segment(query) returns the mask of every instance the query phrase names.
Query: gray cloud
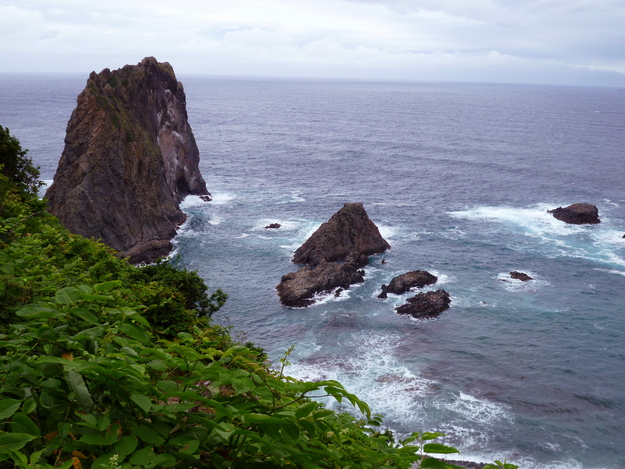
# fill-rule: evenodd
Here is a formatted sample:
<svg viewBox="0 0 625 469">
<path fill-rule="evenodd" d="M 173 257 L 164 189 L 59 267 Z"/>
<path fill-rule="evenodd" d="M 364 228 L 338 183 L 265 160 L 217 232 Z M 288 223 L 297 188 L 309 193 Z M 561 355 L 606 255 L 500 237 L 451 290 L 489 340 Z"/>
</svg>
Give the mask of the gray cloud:
<svg viewBox="0 0 625 469">
<path fill-rule="evenodd" d="M 625 3 L 621 1 L 555 0 L 522 1 L 514 0 L 433 1 L 429 0 L 215 0 L 208 2 L 196 0 L 109 0 L 103 2 L 88 0 L 0 0 L 0 71 L 67 71 L 85 73 L 107 67 L 116 68 L 151 55 L 171 63 L 179 74 L 263 75 L 418 80 L 448 80 L 614 85 L 625 86 L 625 51 L 624 45 Z"/>
</svg>

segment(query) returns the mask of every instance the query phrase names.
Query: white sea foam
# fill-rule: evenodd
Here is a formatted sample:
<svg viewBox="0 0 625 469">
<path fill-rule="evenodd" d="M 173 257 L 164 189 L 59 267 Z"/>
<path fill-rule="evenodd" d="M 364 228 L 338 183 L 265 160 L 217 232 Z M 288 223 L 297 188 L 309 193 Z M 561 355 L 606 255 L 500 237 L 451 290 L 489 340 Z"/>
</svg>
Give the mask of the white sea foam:
<svg viewBox="0 0 625 469">
<path fill-rule="evenodd" d="M 212 193 L 212 199 L 210 203 L 213 205 L 225 205 L 229 203 L 237 197 L 235 194 L 228 193 L 222 192 L 224 193 Z"/>
<path fill-rule="evenodd" d="M 378 224 L 378 229 L 382 237 L 387 240 L 392 239 L 395 235 L 397 231 L 395 227 L 387 225 L 382 225 Z"/>
<path fill-rule="evenodd" d="M 256 221 L 252 229 L 254 231 L 263 231 L 270 232 L 281 233 L 285 231 L 293 231 L 298 229 L 302 225 L 302 221 L 292 220 L 281 220 L 273 218 L 264 218 Z M 276 229 L 270 229 L 266 227 L 274 223 L 278 223 L 280 227 Z"/>
<path fill-rule="evenodd" d="M 180 207 L 183 211 L 191 207 L 202 206 L 207 204 L 208 203 L 204 200 L 200 198 L 202 197 L 195 195 L 189 195 L 184 198 L 184 200 L 180 203 Z"/>
<path fill-rule="evenodd" d="M 552 284 L 548 280 L 535 273 L 528 270 L 518 269 L 533 278 L 530 280 L 522 281 L 524 280 L 514 279 L 510 277 L 510 272 L 501 272 L 496 277 L 501 287 L 512 292 L 528 292 L 537 291 Z"/>
<path fill-rule="evenodd" d="M 371 405 L 372 412 L 385 414 L 397 421 L 408 423 L 412 422 L 422 406 L 420 397 L 432 392 L 434 382 L 414 375 L 403 365 L 399 363 L 394 355 L 394 349 L 400 345 L 400 336 L 396 334 L 385 335 L 369 332 L 359 332 L 349 339 L 350 352 L 344 357 L 326 357 L 319 359 L 314 358 L 302 360 L 287 369 L 288 374 L 300 379 L 313 380 L 335 379 L 341 381 L 348 391 L 354 393 Z M 330 400 L 325 400 L 327 404 L 335 408 L 337 404 Z M 352 345 L 355 349 L 351 350 Z"/>
<path fill-rule="evenodd" d="M 527 208 L 504 206 L 499 207 L 483 206 L 462 211 L 448 212 L 451 217 L 472 220 L 484 220 L 502 224 L 512 231 L 528 237 L 535 238 L 538 242 L 536 249 L 540 246 L 551 246 L 551 251 L 545 254 L 551 257 L 576 257 L 625 267 L 625 244 L 620 231 L 607 227 L 603 224 L 597 225 L 577 225 L 562 223 L 546 211 L 558 206 L 558 204 L 538 204 Z"/>
<path fill-rule="evenodd" d="M 288 195 L 286 195 L 282 197 L 280 201 L 276 202 L 276 204 L 281 205 L 279 204 L 298 203 L 305 202 L 306 199 L 301 196 L 299 192 L 300 191 L 293 191 Z"/>
</svg>

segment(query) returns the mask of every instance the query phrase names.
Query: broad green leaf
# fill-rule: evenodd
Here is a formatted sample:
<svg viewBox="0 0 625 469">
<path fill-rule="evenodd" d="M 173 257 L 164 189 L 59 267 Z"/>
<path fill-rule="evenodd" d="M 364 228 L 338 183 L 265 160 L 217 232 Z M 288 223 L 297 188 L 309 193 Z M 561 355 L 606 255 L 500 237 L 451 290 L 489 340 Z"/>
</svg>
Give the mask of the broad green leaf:
<svg viewBox="0 0 625 469">
<path fill-rule="evenodd" d="M 167 393 L 168 392 L 174 392 L 178 390 L 178 385 L 176 382 L 169 380 L 162 380 L 164 381 L 159 381 L 156 385 L 157 388 L 162 391 Z M 149 366 L 151 362 L 147 364 Z"/>
<path fill-rule="evenodd" d="M 20 400 L 12 399 L 4 399 L 0 401 L 0 420 L 8 419 L 18 410 L 22 403 Z"/>
<path fill-rule="evenodd" d="M 55 295 L 55 299 L 57 303 L 67 305 L 71 305 L 76 303 L 80 298 L 81 293 L 77 288 L 73 287 L 65 287 L 65 288 L 58 290 Z"/>
<path fill-rule="evenodd" d="M 167 371 L 168 368 L 166 364 L 162 360 L 156 359 L 147 363 L 147 366 L 158 371 Z"/>
<path fill-rule="evenodd" d="M 27 416 L 20 412 L 16 412 L 12 417 L 11 429 L 13 433 L 20 433 L 32 435 L 37 437 L 41 436 L 40 430 L 36 423 Z"/>
<path fill-rule="evenodd" d="M 298 407 L 295 412 L 296 417 L 299 419 L 303 418 L 307 416 L 314 411 L 317 407 L 317 403 L 315 402 L 308 402 Z"/>
<path fill-rule="evenodd" d="M 144 412 L 148 413 L 152 405 L 152 403 L 151 399 L 147 396 L 140 394 L 136 393 L 132 393 L 130 397 L 132 401 L 136 403 Z"/>
<path fill-rule="evenodd" d="M 128 436 L 123 436 L 115 446 L 115 452 L 121 456 L 126 456 L 133 453 L 138 445 L 138 441 L 136 437 Z"/>
<path fill-rule="evenodd" d="M 115 299 L 112 296 L 108 295 L 89 294 L 85 293 L 81 293 L 81 298 L 85 300 L 96 301 L 111 300 Z"/>
<path fill-rule="evenodd" d="M 84 308 L 74 308 L 71 310 L 71 314 L 77 317 L 90 324 L 99 324 L 98 318 L 92 313 L 88 310 Z"/>
<path fill-rule="evenodd" d="M 34 399 L 30 398 L 25 401 L 23 405 L 22 412 L 27 415 L 34 411 L 36 409 L 36 405 L 37 405 Z"/>
<path fill-rule="evenodd" d="M 192 454 L 198 449 L 200 442 L 200 441 L 196 439 L 197 440 L 189 440 L 186 444 L 184 448 L 180 450 L 179 451 L 184 454 Z"/>
<path fill-rule="evenodd" d="M 424 444 L 423 449 L 425 453 L 434 454 L 445 454 L 458 453 L 461 452 L 452 447 L 447 446 L 442 444 L 434 443 Z"/>
<path fill-rule="evenodd" d="M 119 280 L 115 280 L 113 281 L 109 281 L 97 284 L 93 286 L 93 290 L 96 292 L 106 292 L 111 290 L 117 288 L 121 287 L 123 281 Z"/>
<path fill-rule="evenodd" d="M 133 453 L 132 457 L 130 459 L 130 463 L 134 465 L 143 466 L 147 466 L 151 464 L 155 456 L 154 452 L 152 447 L 146 447 Z"/>
<path fill-rule="evenodd" d="M 149 337 L 147 333 L 141 328 L 135 324 L 130 322 L 124 322 L 119 325 L 119 330 L 130 337 L 143 343 L 147 343 L 149 341 Z"/>
<path fill-rule="evenodd" d="M 420 436 L 423 441 L 436 439 L 437 438 L 445 436 L 445 434 L 438 432 L 425 432 Z"/>
<path fill-rule="evenodd" d="M 78 373 L 72 369 L 66 371 L 67 380 L 75 394 L 77 400 L 81 406 L 84 411 L 89 412 L 93 408 L 94 404 L 89 391 L 82 376 Z"/>
<path fill-rule="evenodd" d="M 9 451 L 18 451 L 29 442 L 36 438 L 36 436 L 22 433 L 0 433 L 0 454 L 5 453 Z"/>
<path fill-rule="evenodd" d="M 18 316 L 30 319 L 45 319 L 50 318 L 55 316 L 60 313 L 56 310 L 49 308 L 31 305 L 32 306 L 27 306 L 19 310 L 16 314 Z"/>
<path fill-rule="evenodd" d="M 109 444 L 106 438 L 99 434 L 95 433 L 90 433 L 83 435 L 80 439 L 80 441 L 86 444 L 95 445 L 100 445 L 104 446 Z"/>
</svg>

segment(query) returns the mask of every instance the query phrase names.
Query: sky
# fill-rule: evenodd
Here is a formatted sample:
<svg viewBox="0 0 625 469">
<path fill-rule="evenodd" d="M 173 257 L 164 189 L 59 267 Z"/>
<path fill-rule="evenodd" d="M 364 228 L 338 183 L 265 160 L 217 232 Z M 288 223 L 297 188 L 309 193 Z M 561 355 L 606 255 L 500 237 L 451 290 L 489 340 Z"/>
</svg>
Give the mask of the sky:
<svg viewBox="0 0 625 469">
<path fill-rule="evenodd" d="M 306 78 L 582 85 L 625 87 L 625 0 L 145 0 L 0 0 L 0 72 L 66 72 L 86 74 L 106 68 L 116 69 L 150 56 L 170 63 L 178 76 L 195 74 L 221 76 Z"/>
</svg>

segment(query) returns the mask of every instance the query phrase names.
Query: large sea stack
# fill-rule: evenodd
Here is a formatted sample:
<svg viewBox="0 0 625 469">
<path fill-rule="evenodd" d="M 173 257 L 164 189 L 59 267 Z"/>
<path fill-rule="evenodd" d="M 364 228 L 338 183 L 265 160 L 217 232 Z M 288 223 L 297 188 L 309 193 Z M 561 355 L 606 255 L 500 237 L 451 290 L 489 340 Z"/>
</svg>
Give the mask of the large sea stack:
<svg viewBox="0 0 625 469">
<path fill-rule="evenodd" d="M 168 254 L 178 225 L 186 219 L 178 204 L 188 195 L 210 195 L 198 168 L 199 152 L 187 118 L 185 93 L 171 66 L 150 56 L 135 66 L 128 65 L 116 71 L 105 69 L 98 74 L 92 72 L 68 123 L 64 149 L 52 184 L 46 193 L 49 209 L 72 232 L 104 242 L 134 263 L 149 262 Z"/>
</svg>

